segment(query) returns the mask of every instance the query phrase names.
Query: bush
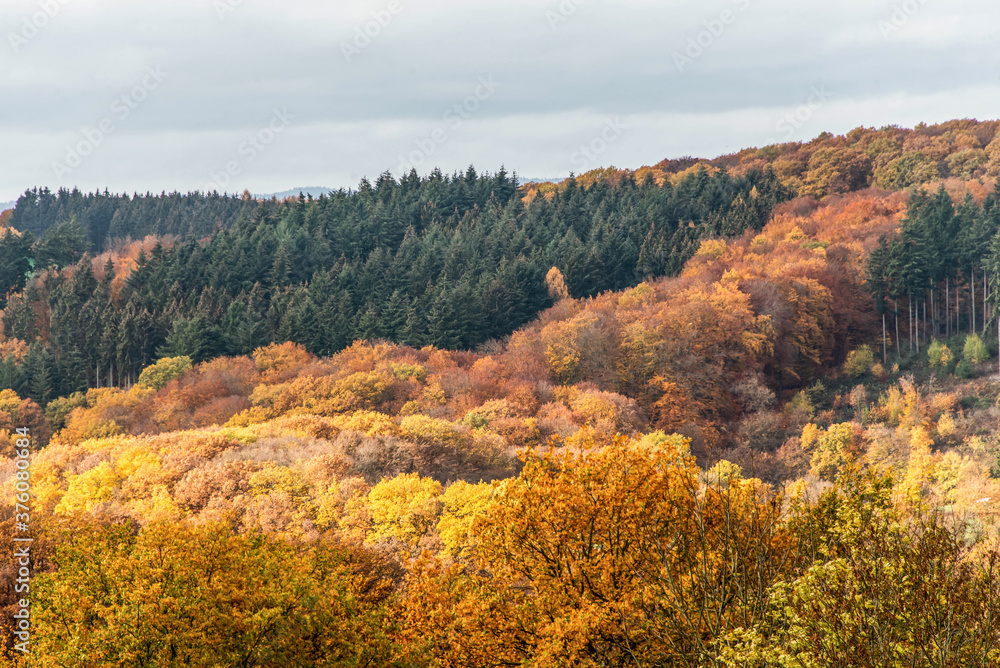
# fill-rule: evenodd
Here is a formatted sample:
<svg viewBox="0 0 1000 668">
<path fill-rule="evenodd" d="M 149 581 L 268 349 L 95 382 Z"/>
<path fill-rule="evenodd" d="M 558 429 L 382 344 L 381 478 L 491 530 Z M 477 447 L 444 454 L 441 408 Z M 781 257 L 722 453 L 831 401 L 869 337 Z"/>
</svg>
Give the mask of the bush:
<svg viewBox="0 0 1000 668">
<path fill-rule="evenodd" d="M 972 368 L 968 359 L 963 359 L 956 365 L 955 372 L 956 376 L 961 379 L 967 379 L 971 377 L 972 373 Z"/>
<path fill-rule="evenodd" d="M 180 376 L 192 368 L 192 359 L 186 356 L 162 358 L 154 364 L 144 369 L 140 375 L 136 384 L 140 387 L 155 390 L 162 389 L 172 380 Z"/>
<path fill-rule="evenodd" d="M 978 364 L 984 361 L 988 358 L 988 352 L 985 344 L 977 334 L 973 333 L 967 336 L 965 342 L 963 350 L 963 358 L 970 364 Z"/>
<path fill-rule="evenodd" d="M 874 353 L 870 346 L 866 344 L 855 350 L 850 352 L 844 364 L 844 370 L 847 375 L 851 377 L 856 377 L 867 373 L 871 368 L 874 362 Z"/>
<path fill-rule="evenodd" d="M 930 365 L 933 367 L 947 367 L 954 356 L 948 346 L 943 344 L 939 340 L 934 340 L 928 348 L 927 353 Z"/>
</svg>

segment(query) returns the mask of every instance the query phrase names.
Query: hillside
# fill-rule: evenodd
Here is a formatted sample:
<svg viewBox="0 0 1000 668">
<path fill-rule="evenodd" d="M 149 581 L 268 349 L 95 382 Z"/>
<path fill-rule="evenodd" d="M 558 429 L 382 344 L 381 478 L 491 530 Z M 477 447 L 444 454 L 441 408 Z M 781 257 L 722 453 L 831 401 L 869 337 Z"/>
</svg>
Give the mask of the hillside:
<svg viewBox="0 0 1000 668">
<path fill-rule="evenodd" d="M 254 642 L 257 665 L 655 665 L 751 667 L 793 665 L 808 651 L 815 665 L 995 665 L 1000 659 L 1000 381 L 997 376 L 1000 299 L 1000 183 L 995 177 L 996 124 L 958 121 L 940 126 L 861 132 L 781 149 L 765 160 L 757 149 L 707 162 L 596 172 L 558 185 L 521 188 L 504 173 L 381 179 L 349 193 L 278 203 L 219 200 L 219 206 L 249 206 L 234 222 L 199 236 L 172 233 L 95 249 L 80 211 L 36 238 L 15 224 L 0 240 L 1 279 L 9 282 L 0 349 L 0 462 L 6 499 L 16 498 L 19 455 L 30 456 L 36 657 L 53 665 L 75 661 L 231 664 Z M 898 159 L 936 147 L 953 151 L 901 181 L 882 181 Z M 858 167 L 856 151 L 872 161 L 866 179 L 827 180 L 824 192 L 812 190 L 825 163 L 841 175 Z M 4 628 L 14 630 L 17 598 L 12 569 L 0 581 Z M 954 171 L 956 151 L 981 151 L 983 158 L 969 174 Z M 16 509 L 7 505 L 1 542 L 12 552 Z M 781 171 L 806 153 L 804 172 Z M 31 432 L 30 454 L 16 429 Z"/>
</svg>

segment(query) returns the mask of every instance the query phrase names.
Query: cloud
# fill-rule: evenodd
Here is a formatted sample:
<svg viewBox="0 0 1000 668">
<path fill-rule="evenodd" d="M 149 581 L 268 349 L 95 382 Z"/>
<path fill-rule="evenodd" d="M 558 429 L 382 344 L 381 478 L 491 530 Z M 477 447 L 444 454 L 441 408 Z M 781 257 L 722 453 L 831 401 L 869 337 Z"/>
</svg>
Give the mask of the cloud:
<svg viewBox="0 0 1000 668">
<path fill-rule="evenodd" d="M 596 139 L 607 119 L 625 118 L 629 127 L 599 155 L 600 163 L 632 167 L 686 154 L 715 156 L 773 137 L 782 115 L 801 106 L 815 86 L 826 86 L 833 98 L 794 131 L 796 140 L 858 126 L 993 116 L 1000 79 L 1000 60 L 995 49 L 1000 6 L 978 0 L 956 5 L 934 0 L 894 2 L 795 3 L 790 0 L 711 0 L 705 3 L 583 0 L 447 1 L 380 0 L 328 3 L 300 0 L 195 0 L 167 3 L 137 3 L 120 0 L 45 0 L 60 9 L 15 50 L 9 43 L 41 9 L 40 0 L 0 4 L 0 138 L 7 158 L 0 166 L 0 201 L 35 185 L 131 190 L 198 189 L 238 154 L 242 143 L 267 124 L 275 109 L 287 109 L 295 116 L 286 129 L 242 167 L 230 187 L 268 192 L 311 182 L 347 187 L 399 166 L 438 127 L 448 131 L 419 169 L 461 170 L 470 163 L 491 171 L 502 164 L 532 176 L 561 176 L 580 166 L 573 153 Z M 492 77 L 503 85 L 454 128 L 445 119 L 449 110 L 473 94 L 481 77 Z M 108 117 L 115 128 L 67 175 L 54 168 Z M 169 75 L 121 120 L 112 108 L 140 85 L 152 67 Z"/>
</svg>

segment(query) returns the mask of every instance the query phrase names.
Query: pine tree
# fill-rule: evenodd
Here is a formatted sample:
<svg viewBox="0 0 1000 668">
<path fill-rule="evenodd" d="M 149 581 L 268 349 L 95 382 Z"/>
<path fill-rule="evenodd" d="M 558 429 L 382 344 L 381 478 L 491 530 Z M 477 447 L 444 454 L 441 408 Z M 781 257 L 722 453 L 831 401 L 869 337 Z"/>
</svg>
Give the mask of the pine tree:
<svg viewBox="0 0 1000 668">
<path fill-rule="evenodd" d="M 51 397 L 53 387 L 51 374 L 52 358 L 41 342 L 35 341 L 29 348 L 23 363 L 24 387 L 26 395 L 40 405 L 44 407 Z"/>
</svg>

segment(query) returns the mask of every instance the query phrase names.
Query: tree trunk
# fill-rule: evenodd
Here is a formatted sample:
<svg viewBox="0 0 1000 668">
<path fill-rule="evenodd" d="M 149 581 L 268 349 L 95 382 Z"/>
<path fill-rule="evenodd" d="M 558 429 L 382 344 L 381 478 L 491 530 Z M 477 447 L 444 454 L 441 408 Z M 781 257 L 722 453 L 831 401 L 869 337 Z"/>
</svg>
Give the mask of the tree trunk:
<svg viewBox="0 0 1000 668">
<path fill-rule="evenodd" d="M 912 305 L 912 297 L 908 296 L 908 304 L 909 326 L 909 335 L 908 335 L 910 350 L 913 351 L 914 337 Z"/>
<path fill-rule="evenodd" d="M 934 309 L 934 288 L 931 288 L 931 317 L 930 321 L 931 327 L 931 338 L 937 337 L 937 313 Z M 924 320 L 927 321 L 927 306 L 925 302 L 924 307 Z"/>
<path fill-rule="evenodd" d="M 883 309 L 882 317 L 883 347 L 883 366 L 887 365 L 886 339 L 886 317 Z"/>
<path fill-rule="evenodd" d="M 946 277 L 946 292 L 945 290 L 946 298 L 946 334 L 950 339 L 951 333 L 951 323 L 950 300 L 950 277 Z"/>
<path fill-rule="evenodd" d="M 895 312 L 895 331 L 897 347 L 897 357 L 901 356 L 899 336 L 898 310 L 898 303 L 894 302 Z"/>
<path fill-rule="evenodd" d="M 970 282 L 971 310 L 971 321 L 972 325 L 971 330 L 973 333 L 977 331 L 976 322 L 976 309 L 975 300 L 976 296 L 975 287 L 975 271 L 974 266 L 970 270 L 971 284 Z"/>
<path fill-rule="evenodd" d="M 925 293 L 925 299 L 922 304 L 923 308 L 923 330 L 922 332 L 923 340 L 925 343 L 929 341 L 927 331 L 927 299 Z M 918 336 L 918 344 L 920 340 L 920 336 Z M 918 314 L 918 320 L 919 318 L 919 312 Z M 918 350 L 919 353 L 919 347 Z"/>
</svg>

